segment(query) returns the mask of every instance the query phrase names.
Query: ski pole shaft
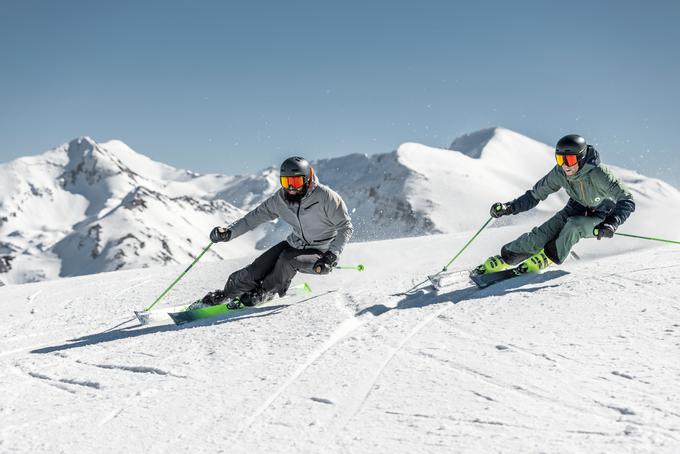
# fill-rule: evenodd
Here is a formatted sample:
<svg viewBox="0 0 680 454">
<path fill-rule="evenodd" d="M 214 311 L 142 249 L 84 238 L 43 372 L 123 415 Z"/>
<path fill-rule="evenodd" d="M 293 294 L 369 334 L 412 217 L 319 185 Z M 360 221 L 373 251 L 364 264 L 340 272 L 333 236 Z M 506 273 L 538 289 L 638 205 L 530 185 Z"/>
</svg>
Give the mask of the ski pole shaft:
<svg viewBox="0 0 680 454">
<path fill-rule="evenodd" d="M 491 216 L 484 224 L 475 234 L 464 246 L 445 266 L 440 273 L 447 271 L 449 266 L 462 254 L 465 250 L 477 237 L 488 225 L 493 219 Z"/>
<path fill-rule="evenodd" d="M 207 246 L 203 250 L 189 266 L 178 276 L 166 290 L 162 292 L 162 293 L 151 305 L 144 310 L 144 312 L 151 310 L 184 276 L 202 257 L 210 248 L 213 244 L 212 242 Z"/>
<path fill-rule="evenodd" d="M 680 241 L 676 241 L 658 238 L 641 236 L 629 234 L 621 233 L 615 233 L 615 235 L 628 237 L 647 240 L 667 243 L 674 244 L 680 244 Z"/>
<path fill-rule="evenodd" d="M 361 272 L 365 270 L 365 266 L 362 264 L 358 264 L 360 265 L 350 266 L 344 266 L 340 265 L 335 267 L 336 269 L 355 270 Z"/>
<path fill-rule="evenodd" d="M 442 273 L 446 272 L 448 268 L 479 235 L 488 225 L 493 219 L 491 216 L 475 234 L 451 260 L 444 266 L 442 270 L 438 272 L 433 275 L 429 276 L 424 280 L 414 285 L 409 289 L 403 292 L 397 295 L 405 295 L 409 294 L 419 288 L 423 284 L 428 282 L 432 282 Z"/>
</svg>

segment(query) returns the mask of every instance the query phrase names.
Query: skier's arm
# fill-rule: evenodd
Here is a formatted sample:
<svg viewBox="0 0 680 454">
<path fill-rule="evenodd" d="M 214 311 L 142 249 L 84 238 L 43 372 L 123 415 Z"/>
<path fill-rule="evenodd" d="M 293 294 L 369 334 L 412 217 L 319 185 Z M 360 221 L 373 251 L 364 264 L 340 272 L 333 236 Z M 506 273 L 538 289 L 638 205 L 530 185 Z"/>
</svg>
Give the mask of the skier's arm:
<svg viewBox="0 0 680 454">
<path fill-rule="evenodd" d="M 265 222 L 273 220 L 279 217 L 278 211 L 276 205 L 278 194 L 277 192 L 254 209 L 229 227 L 231 234 L 230 239 L 233 239 L 247 232 L 252 230 L 261 224 Z"/>
<path fill-rule="evenodd" d="M 559 171 L 559 167 L 554 167 L 549 173 L 536 183 L 532 189 L 508 204 L 512 210 L 512 214 L 516 214 L 527 211 L 537 206 L 539 202 L 544 200 L 551 194 L 558 191 L 563 186 L 561 186 L 557 172 Z"/>
<path fill-rule="evenodd" d="M 615 228 L 621 225 L 630 215 L 634 211 L 636 207 L 632 194 L 625 185 L 604 166 L 599 166 L 600 172 L 600 183 L 606 190 L 609 195 L 616 203 L 614 208 L 605 221 L 610 224 L 615 223 Z"/>
<path fill-rule="evenodd" d="M 325 207 L 325 211 L 330 221 L 335 227 L 337 231 L 337 235 L 330 245 L 328 250 L 339 257 L 345 246 L 349 241 L 353 233 L 353 228 L 347 207 L 342 198 L 336 192 L 329 192 Z"/>
</svg>

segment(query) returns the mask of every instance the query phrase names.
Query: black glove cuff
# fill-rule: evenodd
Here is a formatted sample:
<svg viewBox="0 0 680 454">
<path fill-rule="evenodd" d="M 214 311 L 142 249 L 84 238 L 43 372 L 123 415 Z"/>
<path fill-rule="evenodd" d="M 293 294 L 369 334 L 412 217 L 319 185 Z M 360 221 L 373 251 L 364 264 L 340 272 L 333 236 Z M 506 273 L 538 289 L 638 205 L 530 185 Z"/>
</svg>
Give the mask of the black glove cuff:
<svg viewBox="0 0 680 454">
<path fill-rule="evenodd" d="M 337 258 L 336 254 L 329 250 L 329 251 L 324 252 L 322 259 L 328 264 L 332 266 L 334 266 L 337 262 L 338 256 Z"/>
<path fill-rule="evenodd" d="M 613 216 L 607 216 L 603 222 L 603 224 L 607 224 L 611 226 L 615 230 L 619 227 L 619 223 L 617 218 Z"/>
</svg>

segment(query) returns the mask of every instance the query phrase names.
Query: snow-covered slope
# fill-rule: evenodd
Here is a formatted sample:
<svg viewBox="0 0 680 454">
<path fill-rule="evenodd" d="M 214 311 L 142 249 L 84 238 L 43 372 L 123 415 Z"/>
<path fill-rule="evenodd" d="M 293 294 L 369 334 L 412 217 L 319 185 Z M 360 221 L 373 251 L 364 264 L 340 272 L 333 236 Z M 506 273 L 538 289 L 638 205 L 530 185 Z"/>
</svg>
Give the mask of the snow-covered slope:
<svg viewBox="0 0 680 454">
<path fill-rule="evenodd" d="M 450 275 L 440 293 L 420 292 L 410 296 L 389 296 L 438 269 L 462 246 L 473 232 L 351 244 L 342 258 L 348 264 L 364 262 L 366 272 L 336 271 L 328 276 L 298 276 L 294 282 L 309 281 L 315 292 L 303 300 L 279 301 L 235 315 L 178 327 L 166 323 L 138 327 L 131 311 L 148 305 L 184 267 L 179 265 L 132 270 L 0 288 L 0 302 L 5 320 L 0 335 L 0 451 L 33 453 L 204 452 L 354 453 L 557 452 L 676 453 L 680 447 L 679 375 L 680 249 L 621 237 L 606 241 L 586 240 L 576 247 L 583 259 L 543 273 L 482 290 L 473 290 L 461 275 Z M 247 263 L 246 257 L 219 263 L 200 262 L 161 304 L 176 305 L 223 284 L 225 273 Z M 525 228 L 509 226 L 484 231 L 453 267 L 467 269 Z M 229 244 L 219 244 L 216 252 L 225 255 Z"/>
</svg>

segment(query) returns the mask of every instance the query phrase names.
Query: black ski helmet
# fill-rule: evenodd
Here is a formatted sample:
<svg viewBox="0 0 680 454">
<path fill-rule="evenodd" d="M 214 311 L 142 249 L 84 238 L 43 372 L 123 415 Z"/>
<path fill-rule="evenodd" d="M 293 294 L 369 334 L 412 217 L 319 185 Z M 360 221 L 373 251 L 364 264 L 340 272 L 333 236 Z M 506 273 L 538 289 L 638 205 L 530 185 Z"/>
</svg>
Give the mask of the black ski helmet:
<svg viewBox="0 0 680 454">
<path fill-rule="evenodd" d="M 313 168 L 306 159 L 296 156 L 286 159 L 282 164 L 280 170 L 280 177 L 281 185 L 284 190 L 283 193 L 285 198 L 289 201 L 299 203 L 301 200 L 313 186 L 314 182 L 314 172 Z M 284 177 L 303 177 L 303 186 L 297 189 L 292 194 L 289 190 L 288 182 L 284 184 Z"/>
<path fill-rule="evenodd" d="M 582 136 L 575 134 L 569 134 L 558 140 L 556 147 L 556 154 L 565 155 L 577 155 L 579 163 L 585 158 L 587 151 L 587 145 L 586 141 Z"/>
<path fill-rule="evenodd" d="M 313 172 L 312 167 L 307 160 L 303 158 L 298 156 L 294 156 L 286 159 L 281 165 L 280 170 L 280 176 L 303 176 L 309 178 Z"/>
</svg>

